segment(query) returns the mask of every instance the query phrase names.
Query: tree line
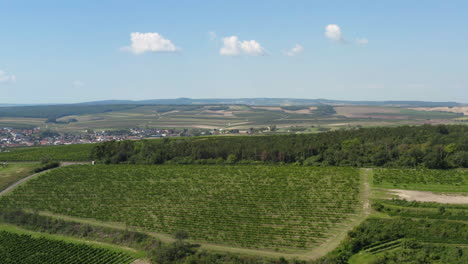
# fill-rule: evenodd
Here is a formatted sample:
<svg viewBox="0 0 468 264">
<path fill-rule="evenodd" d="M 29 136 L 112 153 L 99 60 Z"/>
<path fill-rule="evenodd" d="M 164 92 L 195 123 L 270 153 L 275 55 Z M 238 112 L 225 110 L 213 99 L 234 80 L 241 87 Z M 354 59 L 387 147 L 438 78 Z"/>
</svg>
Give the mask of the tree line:
<svg viewBox="0 0 468 264">
<path fill-rule="evenodd" d="M 387 167 L 422 167 L 434 169 L 461 168 L 468 168 L 468 127 L 463 125 L 424 125 L 422 126 L 405 126 L 390 128 L 363 128 L 352 130 L 342 130 L 316 134 L 300 134 L 257 136 L 184 138 L 134 141 L 108 142 L 95 146 L 91 152 L 92 159 L 102 163 L 113 164 L 123 163 L 136 164 L 190 163 L 242 163 L 294 163 L 299 165 L 322 166 Z"/>
</svg>

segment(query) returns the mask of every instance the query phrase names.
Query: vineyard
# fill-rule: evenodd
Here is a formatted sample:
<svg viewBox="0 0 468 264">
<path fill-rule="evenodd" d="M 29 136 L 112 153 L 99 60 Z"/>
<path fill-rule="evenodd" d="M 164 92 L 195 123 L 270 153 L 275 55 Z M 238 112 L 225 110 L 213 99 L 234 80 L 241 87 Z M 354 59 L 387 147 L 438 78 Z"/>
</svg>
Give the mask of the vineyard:
<svg viewBox="0 0 468 264">
<path fill-rule="evenodd" d="M 2 264 L 70 264 L 74 263 L 87 264 L 127 264 L 133 262 L 135 258 L 122 252 L 112 251 L 108 249 L 100 248 L 81 244 L 66 242 L 58 240 L 54 240 L 43 237 L 35 238 L 30 235 L 25 234 L 21 234 L 5 231 L 0 231 L 0 259 Z"/>
<path fill-rule="evenodd" d="M 374 169 L 374 175 L 373 182 L 375 186 L 385 188 L 390 188 L 418 190 L 425 191 L 448 192 L 468 192 L 468 170 L 440 170 L 418 169 Z"/>
<path fill-rule="evenodd" d="M 96 219 L 102 221 L 116 222 L 150 231 L 171 234 L 181 230 L 187 231 L 194 240 L 257 248 L 282 249 L 291 248 L 302 249 L 311 248 L 317 245 L 341 227 L 363 207 L 360 198 L 360 177 L 358 168 L 319 168 L 296 166 L 267 166 L 239 165 L 235 166 L 195 165 L 176 166 L 168 165 L 155 166 L 143 165 L 76 165 L 53 170 L 29 181 L 0 199 L 0 206 L 7 208 L 24 208 L 77 217 Z"/>
<path fill-rule="evenodd" d="M 91 150 L 94 146 L 94 144 L 79 144 L 75 145 L 54 146 L 40 147 L 36 147 L 18 148 L 10 149 L 10 152 L 0 152 L 0 161 L 39 161 L 46 158 L 51 160 L 64 161 L 90 161 L 90 156 Z"/>
<path fill-rule="evenodd" d="M 459 220 L 464 221 L 468 221 L 468 205 L 460 205 L 444 204 L 425 202 L 414 202 L 403 200 L 394 199 L 392 200 L 379 200 L 375 202 L 374 206 L 378 211 L 383 212 L 389 215 L 394 216 L 398 216 L 412 218 L 437 219 Z"/>
</svg>

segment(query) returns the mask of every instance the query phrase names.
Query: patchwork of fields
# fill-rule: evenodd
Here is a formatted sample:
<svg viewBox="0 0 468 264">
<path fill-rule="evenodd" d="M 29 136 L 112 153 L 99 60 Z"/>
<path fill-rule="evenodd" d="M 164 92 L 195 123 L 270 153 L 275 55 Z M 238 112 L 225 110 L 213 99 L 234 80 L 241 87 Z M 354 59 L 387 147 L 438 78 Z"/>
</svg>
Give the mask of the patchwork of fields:
<svg viewBox="0 0 468 264">
<path fill-rule="evenodd" d="M 291 128 L 303 127 L 314 133 L 317 127 L 330 129 L 341 128 L 346 128 L 350 126 L 391 126 L 407 124 L 441 123 L 448 124 L 463 116 L 462 113 L 456 113 L 445 111 L 433 111 L 432 109 L 420 108 L 409 109 L 400 107 L 383 106 L 347 105 L 329 106 L 334 112 L 323 112 L 316 106 L 272 106 L 230 105 L 149 105 L 130 105 L 126 107 L 124 106 L 110 106 L 100 111 L 80 111 L 76 114 L 64 114 L 62 110 L 55 114 L 61 117 L 57 120 L 66 124 L 54 123 L 46 123 L 47 118 L 42 116 L 24 118 L 5 113 L 0 119 L 0 127 L 30 128 L 35 127 L 42 127 L 64 132 L 82 132 L 88 129 L 126 129 L 134 127 L 168 128 L 244 129 L 265 127 L 275 125 L 282 132 L 286 132 Z M 67 123 L 71 118 L 77 122 Z M 36 111 L 28 115 L 36 116 Z"/>
<path fill-rule="evenodd" d="M 315 247 L 361 210 L 360 190 L 362 186 L 358 169 L 348 168 L 317 168 L 294 166 L 208 166 L 197 165 L 175 166 L 101 165 L 92 166 L 78 165 L 55 170 L 40 176 L 15 189 L 12 194 L 1 198 L 1 207 L 31 209 L 84 218 L 123 223 L 150 231 L 171 234 L 179 230 L 185 230 L 196 240 L 242 246 L 275 249 L 288 248 L 305 249 Z"/>
</svg>

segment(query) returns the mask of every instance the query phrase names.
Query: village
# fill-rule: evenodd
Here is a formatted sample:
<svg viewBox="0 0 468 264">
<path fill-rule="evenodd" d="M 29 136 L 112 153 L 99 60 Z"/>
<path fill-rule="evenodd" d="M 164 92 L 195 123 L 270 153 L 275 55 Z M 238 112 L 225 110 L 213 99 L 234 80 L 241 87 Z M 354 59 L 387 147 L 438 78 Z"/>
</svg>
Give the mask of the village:
<svg viewBox="0 0 468 264">
<path fill-rule="evenodd" d="M 199 128 L 187 129 L 175 129 L 137 128 L 113 130 L 102 130 L 98 131 L 90 130 L 80 133 L 61 133 L 51 130 L 44 129 L 39 127 L 28 129 L 12 128 L 4 127 L 0 129 L 0 151 L 6 151 L 7 148 L 18 147 L 26 147 L 43 146 L 60 145 L 83 144 L 96 143 L 110 141 L 135 140 L 170 137 L 211 136 L 209 135 L 232 134 L 243 134 L 259 132 L 258 130 L 252 130 L 240 131 L 236 129 L 227 130 L 219 129 L 203 129 Z"/>
</svg>

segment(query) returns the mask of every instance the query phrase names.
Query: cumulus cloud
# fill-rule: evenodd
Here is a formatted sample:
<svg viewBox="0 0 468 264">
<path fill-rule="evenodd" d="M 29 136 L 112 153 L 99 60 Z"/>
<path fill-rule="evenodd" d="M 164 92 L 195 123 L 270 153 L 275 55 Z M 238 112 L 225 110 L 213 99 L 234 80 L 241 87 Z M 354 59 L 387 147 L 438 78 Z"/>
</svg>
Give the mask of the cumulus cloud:
<svg viewBox="0 0 468 264">
<path fill-rule="evenodd" d="M 357 39 L 356 40 L 356 44 L 360 46 L 366 46 L 369 42 L 367 38 L 359 38 Z"/>
<path fill-rule="evenodd" d="M 329 39 L 333 41 L 340 42 L 344 42 L 344 39 L 342 35 L 341 29 L 338 25 L 334 24 L 330 24 L 325 27 L 325 36 Z"/>
<path fill-rule="evenodd" d="M 257 41 L 253 40 L 240 41 L 237 36 L 231 36 L 223 38 L 223 46 L 219 51 L 221 55 L 228 56 L 237 56 L 242 54 L 255 56 L 264 55 L 266 54 L 265 49 Z"/>
<path fill-rule="evenodd" d="M 285 52 L 285 55 L 290 56 L 290 57 L 295 56 L 300 53 L 302 53 L 304 49 L 302 45 L 298 44 L 297 44 L 289 50 Z"/>
<path fill-rule="evenodd" d="M 131 52 L 135 54 L 141 54 L 147 52 L 175 52 L 179 50 L 170 40 L 166 39 L 158 33 L 154 32 L 143 33 L 137 32 L 133 32 L 131 35 L 131 46 L 123 47 L 122 50 Z"/>
<path fill-rule="evenodd" d="M 0 83 L 12 83 L 16 82 L 16 76 L 5 71 L 1 70 L 0 71 Z"/>
</svg>

